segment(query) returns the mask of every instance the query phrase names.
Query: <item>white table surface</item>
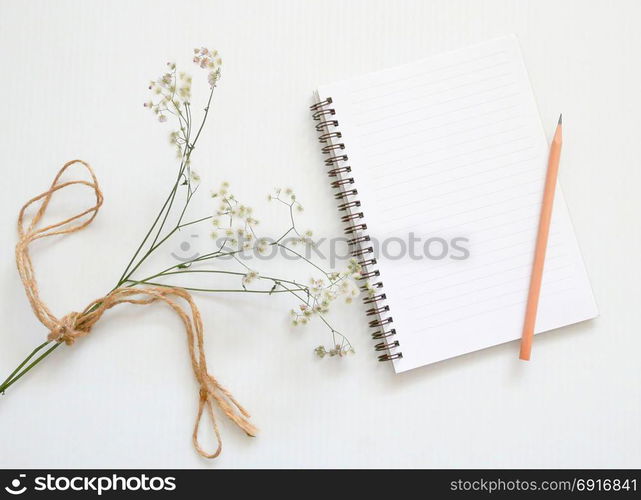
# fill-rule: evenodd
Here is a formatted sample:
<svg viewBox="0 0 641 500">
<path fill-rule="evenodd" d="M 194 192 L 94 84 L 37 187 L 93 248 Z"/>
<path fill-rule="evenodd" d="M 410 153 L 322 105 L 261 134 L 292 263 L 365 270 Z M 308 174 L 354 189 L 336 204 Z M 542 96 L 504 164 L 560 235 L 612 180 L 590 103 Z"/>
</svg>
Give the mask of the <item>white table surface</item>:
<svg viewBox="0 0 641 500">
<path fill-rule="evenodd" d="M 104 294 L 118 276 L 170 184 L 175 165 L 165 130 L 143 108 L 148 83 L 170 58 L 191 71 L 191 47 L 205 45 L 220 49 L 224 59 L 223 76 L 205 139 L 193 158 L 207 188 L 225 180 L 269 222 L 280 216 L 264 199 L 274 185 L 292 185 L 307 208 L 301 223 L 325 237 L 342 233 L 307 109 L 315 86 L 509 33 L 518 34 L 544 124 L 550 133 L 560 110 L 564 115 L 564 153 L 560 177 L 601 313 L 599 319 L 536 338 L 532 363 L 519 362 L 515 342 L 396 376 L 389 365 L 376 362 L 360 305 L 337 308 L 330 317 L 354 341 L 356 357 L 318 361 L 311 352 L 328 335 L 318 322 L 300 331 L 288 327 L 287 312 L 292 303 L 283 297 L 197 297 L 203 313 L 210 368 L 251 411 L 261 435 L 250 440 L 226 421 L 222 425 L 225 452 L 217 461 L 203 461 L 192 449 L 190 436 L 197 405 L 197 388 L 188 364 L 183 332 L 176 317 L 162 306 L 142 310 L 124 306 L 107 314 L 89 338 L 60 350 L 0 398 L 0 467 L 641 467 L 640 271 L 641 239 L 640 229 L 641 3 L 634 1 L 387 1 L 17 2 L 0 1 L 1 94 L 0 149 L 3 194 L 0 200 L 0 368 L 8 373 L 47 333 L 30 311 L 13 262 L 16 212 L 27 199 L 44 190 L 63 161 L 78 157 L 93 163 L 107 200 L 96 222 L 81 234 L 39 245 L 33 252 L 44 298 L 60 316 Z M 213 208 L 205 194 L 195 202 L 204 213 Z"/>
</svg>

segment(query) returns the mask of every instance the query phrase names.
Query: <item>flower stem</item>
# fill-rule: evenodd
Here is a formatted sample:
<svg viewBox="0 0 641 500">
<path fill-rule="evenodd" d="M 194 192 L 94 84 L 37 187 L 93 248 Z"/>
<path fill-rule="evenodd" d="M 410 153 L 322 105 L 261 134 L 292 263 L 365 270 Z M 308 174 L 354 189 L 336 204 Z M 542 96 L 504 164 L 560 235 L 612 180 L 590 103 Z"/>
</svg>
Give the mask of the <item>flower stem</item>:
<svg viewBox="0 0 641 500">
<path fill-rule="evenodd" d="M 45 347 L 51 343 L 49 340 L 34 349 L 18 366 L 0 386 L 0 394 L 4 394 L 7 389 L 21 378 L 35 366 L 57 348 L 61 344 L 54 341 L 54 345 L 37 358 L 25 368 L 23 368 L 33 357 Z"/>
<path fill-rule="evenodd" d="M 230 293 L 247 293 L 266 294 L 271 295 L 277 293 L 291 293 L 292 290 L 297 291 L 305 291 L 307 288 L 300 288 L 281 290 L 252 290 L 243 288 L 239 289 L 213 289 L 177 286 L 172 287 L 174 288 L 179 288 L 183 290 L 191 291 L 215 293 L 215 292 Z M 151 281 L 140 281 L 139 283 L 145 284 L 151 286 L 158 286 L 171 287 L 173 286 Z"/>
</svg>

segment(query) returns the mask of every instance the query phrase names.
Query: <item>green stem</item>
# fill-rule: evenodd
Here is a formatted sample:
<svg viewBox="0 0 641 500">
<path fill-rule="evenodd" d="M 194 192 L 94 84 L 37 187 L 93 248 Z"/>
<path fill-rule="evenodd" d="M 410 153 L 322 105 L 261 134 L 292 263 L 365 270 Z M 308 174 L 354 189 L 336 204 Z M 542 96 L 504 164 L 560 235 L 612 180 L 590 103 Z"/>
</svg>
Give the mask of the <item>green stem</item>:
<svg viewBox="0 0 641 500">
<path fill-rule="evenodd" d="M 301 254 L 290 248 L 282 244 L 278 243 L 273 243 L 273 245 L 275 245 L 281 248 L 294 254 L 305 261 L 309 264 L 314 267 L 321 272 L 329 279 L 329 274 L 323 269 Z"/>
<path fill-rule="evenodd" d="M 36 348 L 12 373 L 2 384 L 0 387 L 0 394 L 4 394 L 7 389 L 21 378 L 35 366 L 57 348 L 61 344 L 57 342 L 43 354 L 21 371 L 20 370 L 33 356 L 51 342 L 47 341 Z"/>
<path fill-rule="evenodd" d="M 182 227 L 181 222 L 188 205 L 191 200 L 190 194 L 181 213 L 180 219 L 176 227 L 166 236 L 159 242 L 158 242 L 167 219 L 173 205 L 180 181 L 189 163 L 190 157 L 200 136 L 206 122 L 210 108 L 214 90 L 212 86 L 204 112 L 203 118 L 195 137 L 193 141 L 189 143 L 191 131 L 191 116 L 188 105 L 185 110 L 188 114 L 188 129 L 186 138 L 187 142 L 183 158 L 177 179 L 169 195 L 154 222 L 133 256 L 130 261 L 118 282 L 118 287 L 128 280 L 131 276 L 142 264 L 149 256 L 154 251 L 172 235 L 178 228 Z M 160 221 L 159 227 L 149 249 L 134 266 L 134 261 Z"/>
<path fill-rule="evenodd" d="M 207 118 L 209 112 L 212 99 L 214 90 L 215 87 L 212 87 L 209 96 L 207 104 L 205 108 L 204 109 L 204 116 L 196 135 L 192 144 L 192 150 L 195 145 L 199 138 L 202 131 Z"/>
<path fill-rule="evenodd" d="M 126 267 L 118 282 L 116 288 L 128 278 L 133 270 L 130 273 L 129 271 L 136 258 L 148 240 L 163 214 L 168 205 L 172 199 L 172 195 L 177 188 L 182 171 L 182 165 L 181 167 L 181 171 L 178 176 L 177 180 L 172 189 L 169 195 L 165 201 L 159 213 L 132 257 Z"/>
<path fill-rule="evenodd" d="M 176 288 L 180 288 L 184 290 L 190 291 L 209 292 L 214 293 L 218 292 L 233 293 L 253 293 L 264 294 L 285 293 L 290 293 L 292 289 L 281 290 L 250 290 L 242 288 L 243 289 L 211 289 L 188 287 L 173 287 Z M 156 282 L 146 281 L 141 281 L 138 283 L 146 284 L 152 286 L 162 286 L 167 287 L 168 285 Z M 305 288 L 298 288 L 292 290 L 296 291 L 305 291 Z"/>
<path fill-rule="evenodd" d="M 156 277 L 173 275 L 177 274 L 198 273 L 226 274 L 239 276 L 243 276 L 247 273 L 218 270 L 179 270 L 181 271 L 167 272 L 163 272 L 140 281 L 147 281 Z M 257 279 L 267 280 L 271 281 L 275 283 L 286 283 L 302 288 L 307 288 L 301 284 L 294 281 L 267 276 L 258 276 Z"/>
<path fill-rule="evenodd" d="M 183 223 L 177 227 L 180 229 L 187 226 L 199 223 L 206 220 L 212 219 L 212 216 L 207 216 L 185 223 Z"/>
<path fill-rule="evenodd" d="M 2 392 L 2 388 L 4 388 L 7 384 L 25 364 L 38 352 L 45 346 L 49 343 L 45 342 L 40 345 L 29 354 L 23 361 L 7 378 L 0 386 L 0 393 Z"/>
</svg>

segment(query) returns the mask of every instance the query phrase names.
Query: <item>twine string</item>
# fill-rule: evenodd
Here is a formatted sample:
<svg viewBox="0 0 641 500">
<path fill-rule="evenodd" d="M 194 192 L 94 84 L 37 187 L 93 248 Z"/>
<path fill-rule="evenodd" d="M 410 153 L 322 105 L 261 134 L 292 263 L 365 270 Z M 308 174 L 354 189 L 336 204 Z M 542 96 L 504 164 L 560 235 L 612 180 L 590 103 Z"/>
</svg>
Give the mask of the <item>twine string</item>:
<svg viewBox="0 0 641 500">
<path fill-rule="evenodd" d="M 200 455 L 206 458 L 215 458 L 222 452 L 222 441 L 217 419 L 214 410 L 214 402 L 221 411 L 249 436 L 256 436 L 257 430 L 249 421 L 250 415 L 234 398 L 208 371 L 204 346 L 203 324 L 199 310 L 190 293 L 180 288 L 158 286 L 138 287 L 119 287 L 104 296 L 93 301 L 81 312 L 72 312 L 60 318 L 56 317 L 41 299 L 29 250 L 30 244 L 38 239 L 77 232 L 88 226 L 95 218 L 103 202 L 103 196 L 94 172 L 89 164 L 81 160 L 73 160 L 65 164 L 59 171 L 48 190 L 28 201 L 20 211 L 18 219 L 19 240 L 16 246 L 16 264 L 30 304 L 39 321 L 49 330 L 48 340 L 71 345 L 78 339 L 87 336 L 106 311 L 120 304 L 146 305 L 156 302 L 164 302 L 181 318 L 187 336 L 190 359 L 194 374 L 199 386 L 199 405 L 192 435 L 193 446 Z M 73 185 L 84 186 L 94 191 L 95 205 L 66 219 L 41 227 L 40 224 L 55 193 Z M 206 412 L 210 420 L 217 440 L 217 448 L 213 453 L 207 452 L 201 445 L 199 439 L 200 424 Z M 77 164 L 84 167 L 90 176 L 90 180 L 60 181 L 67 168 Z M 31 206 L 40 203 L 34 215 L 29 221 L 26 212 Z"/>
</svg>

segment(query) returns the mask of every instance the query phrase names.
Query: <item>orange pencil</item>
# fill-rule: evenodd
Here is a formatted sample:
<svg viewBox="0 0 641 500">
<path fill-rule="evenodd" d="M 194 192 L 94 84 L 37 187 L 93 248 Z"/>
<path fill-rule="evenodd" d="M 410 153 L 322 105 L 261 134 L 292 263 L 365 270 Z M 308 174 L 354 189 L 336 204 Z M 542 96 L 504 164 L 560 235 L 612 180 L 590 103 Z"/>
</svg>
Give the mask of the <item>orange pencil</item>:
<svg viewBox="0 0 641 500">
<path fill-rule="evenodd" d="M 537 237 L 526 310 L 519 356 L 521 360 L 529 360 L 530 358 L 539 299 L 548 239 L 559 166 L 562 143 L 562 115 L 560 115 L 554 137 L 551 144 L 542 205 Z"/>
</svg>

